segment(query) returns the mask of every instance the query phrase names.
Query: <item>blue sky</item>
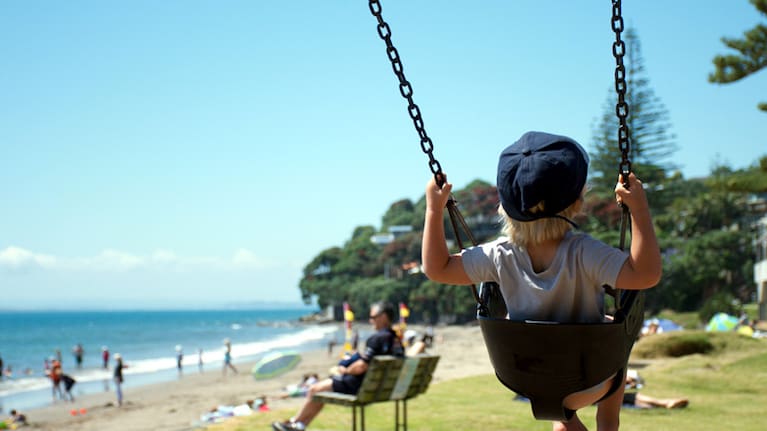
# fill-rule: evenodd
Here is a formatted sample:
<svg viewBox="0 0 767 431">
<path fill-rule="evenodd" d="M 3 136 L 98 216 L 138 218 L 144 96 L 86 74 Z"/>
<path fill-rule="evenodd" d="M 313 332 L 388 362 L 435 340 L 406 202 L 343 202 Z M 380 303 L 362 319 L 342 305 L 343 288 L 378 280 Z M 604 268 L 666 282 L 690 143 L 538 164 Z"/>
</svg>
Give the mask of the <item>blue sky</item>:
<svg viewBox="0 0 767 431">
<path fill-rule="evenodd" d="M 365 0 L 302 1 L 5 1 L 0 5 L 0 287 L 3 308 L 155 308 L 208 307 L 264 301 L 298 302 L 301 268 L 323 249 L 343 244 L 357 225 L 378 225 L 389 204 L 402 198 L 419 199 L 430 173 Z M 493 182 L 497 153 L 527 130 L 543 130 L 572 136 L 591 149 L 591 128 L 603 111 L 614 71 L 609 1 L 388 1 L 382 5 L 440 163 L 458 188 L 477 178 Z M 626 23 L 638 30 L 650 85 L 668 109 L 680 149 L 673 158 L 687 178 L 706 175 L 715 161 L 745 168 L 767 153 L 767 117 L 754 106 L 767 98 L 767 72 L 724 87 L 707 83 L 713 56 L 725 52 L 720 37 L 738 37 L 763 19 L 747 0 L 690 2 L 624 1 Z"/>
</svg>

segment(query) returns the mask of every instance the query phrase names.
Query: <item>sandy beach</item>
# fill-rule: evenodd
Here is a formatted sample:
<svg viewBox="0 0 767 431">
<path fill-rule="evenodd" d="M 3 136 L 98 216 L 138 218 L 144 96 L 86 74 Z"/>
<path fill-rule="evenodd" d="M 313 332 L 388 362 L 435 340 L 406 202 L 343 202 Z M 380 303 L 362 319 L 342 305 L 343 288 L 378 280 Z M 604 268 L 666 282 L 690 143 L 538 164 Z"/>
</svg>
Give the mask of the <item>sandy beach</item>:
<svg viewBox="0 0 767 431">
<path fill-rule="evenodd" d="M 66 431 L 132 431 L 161 430 L 175 431 L 198 429 L 196 424 L 204 413 L 221 405 L 237 405 L 266 394 L 271 409 L 294 408 L 301 404 L 301 398 L 278 399 L 284 387 L 299 382 L 303 374 L 313 372 L 326 376 L 327 370 L 337 362 L 338 350 L 331 356 L 325 351 L 316 351 L 303 354 L 302 360 L 296 368 L 289 372 L 269 380 L 257 381 L 249 374 L 253 363 L 235 363 L 240 372 L 236 376 L 230 372 L 224 377 L 221 369 L 209 367 L 202 373 L 190 368 L 179 380 L 131 388 L 129 375 L 124 388 L 125 404 L 116 408 L 114 392 L 86 395 L 78 398 L 75 403 L 60 402 L 48 407 L 25 411 L 30 425 L 27 429 Z M 436 327 L 435 332 L 435 343 L 428 352 L 441 355 L 440 362 L 435 372 L 433 383 L 462 377 L 493 373 L 478 325 Z M 73 416 L 70 410 L 84 408 L 87 413 Z"/>
</svg>

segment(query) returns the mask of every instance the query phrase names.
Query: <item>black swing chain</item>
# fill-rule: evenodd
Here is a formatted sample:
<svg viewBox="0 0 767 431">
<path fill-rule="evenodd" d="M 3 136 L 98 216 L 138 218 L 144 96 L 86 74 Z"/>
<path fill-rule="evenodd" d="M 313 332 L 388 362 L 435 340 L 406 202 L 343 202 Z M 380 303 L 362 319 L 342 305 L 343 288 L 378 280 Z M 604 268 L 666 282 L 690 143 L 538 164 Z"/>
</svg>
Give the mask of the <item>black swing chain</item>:
<svg viewBox="0 0 767 431">
<path fill-rule="evenodd" d="M 403 65 L 400 59 L 398 51 L 394 46 L 391 40 L 391 31 L 389 26 L 382 16 L 382 8 L 379 0 L 369 0 L 369 7 L 372 14 L 377 20 L 378 24 L 377 28 L 379 37 L 385 42 L 387 55 L 392 65 L 392 68 L 399 81 L 399 88 L 401 95 L 408 101 L 408 112 L 412 120 L 420 139 L 421 150 L 428 156 L 429 160 L 428 164 L 431 171 L 435 175 L 435 180 L 440 187 L 444 184 L 444 181 L 440 164 L 435 158 L 433 154 L 433 144 L 426 131 L 419 107 L 413 100 L 413 92 L 411 84 L 406 78 L 404 74 Z"/>
<path fill-rule="evenodd" d="M 436 183 L 440 187 L 444 186 L 445 181 L 441 166 L 433 154 L 433 144 L 426 131 L 420 109 L 413 99 L 413 91 L 410 82 L 405 78 L 403 65 L 397 50 L 394 46 L 391 39 L 391 30 L 388 24 L 382 17 L 382 8 L 379 0 L 369 0 L 369 9 L 378 22 L 377 29 L 379 37 L 385 42 L 387 55 L 391 63 L 393 70 L 399 81 L 399 89 L 402 97 L 406 99 L 408 104 L 408 111 L 420 139 L 421 150 L 430 158 L 428 164 Z M 456 202 L 451 195 L 447 203 L 447 209 L 457 244 L 462 249 L 464 248 L 459 229 L 459 225 L 473 245 L 477 245 L 477 242 L 470 230 L 465 220 L 458 209 Z M 476 286 L 472 285 L 472 293 L 477 303 L 483 305 Z"/>
<path fill-rule="evenodd" d="M 619 166 L 619 173 L 624 176 L 624 181 L 627 182 L 627 178 L 631 171 L 631 162 L 629 159 L 630 147 L 628 126 L 626 121 L 629 111 L 629 107 L 625 99 L 627 89 L 626 72 L 623 60 L 626 49 L 625 43 L 621 39 L 621 34 L 624 28 L 624 22 L 622 17 L 621 4 L 621 0 L 613 0 L 612 17 L 612 27 L 615 34 L 615 39 L 612 50 L 616 61 L 615 76 L 615 88 L 617 93 L 618 99 L 616 106 L 616 114 L 619 120 L 618 139 L 618 145 L 621 152 L 621 160 Z"/>
<path fill-rule="evenodd" d="M 625 99 L 627 89 L 626 70 L 623 59 L 627 47 L 620 37 L 624 27 L 624 22 L 622 16 L 621 0 L 612 0 L 612 28 L 615 34 L 615 41 L 612 48 L 616 63 L 615 74 L 615 87 L 617 94 L 616 115 L 619 121 L 618 136 L 618 146 L 621 153 L 621 160 L 618 167 L 618 171 L 621 176 L 621 180 L 624 186 L 628 188 L 628 178 L 631 171 L 629 131 L 626 119 L 629 113 L 629 107 Z M 627 229 L 630 223 L 630 215 L 629 208 L 625 205 L 620 204 L 621 210 L 621 217 L 619 243 L 619 250 L 625 250 Z M 616 301 L 616 314 L 622 311 L 621 295 L 618 289 L 610 289 Z"/>
</svg>

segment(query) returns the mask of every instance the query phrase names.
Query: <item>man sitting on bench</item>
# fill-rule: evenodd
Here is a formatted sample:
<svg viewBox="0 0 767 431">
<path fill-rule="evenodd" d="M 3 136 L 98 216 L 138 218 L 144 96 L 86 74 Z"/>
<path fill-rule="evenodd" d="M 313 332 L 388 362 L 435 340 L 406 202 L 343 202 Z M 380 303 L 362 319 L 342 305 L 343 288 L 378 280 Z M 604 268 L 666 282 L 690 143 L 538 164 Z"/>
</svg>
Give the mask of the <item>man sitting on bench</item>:
<svg viewBox="0 0 767 431">
<path fill-rule="evenodd" d="M 313 401 L 312 397 L 315 393 L 329 391 L 351 394 L 357 394 L 370 362 L 374 356 L 381 355 L 405 356 L 401 341 L 391 327 L 394 317 L 394 308 L 391 304 L 384 302 L 377 302 L 370 307 L 370 321 L 376 332 L 367 339 L 365 351 L 354 361 L 347 366 L 339 365 L 338 370 L 340 375 L 317 382 L 310 387 L 305 401 L 298 414 L 287 421 L 272 423 L 273 431 L 304 431 L 308 425 L 323 408 L 324 403 Z"/>
</svg>

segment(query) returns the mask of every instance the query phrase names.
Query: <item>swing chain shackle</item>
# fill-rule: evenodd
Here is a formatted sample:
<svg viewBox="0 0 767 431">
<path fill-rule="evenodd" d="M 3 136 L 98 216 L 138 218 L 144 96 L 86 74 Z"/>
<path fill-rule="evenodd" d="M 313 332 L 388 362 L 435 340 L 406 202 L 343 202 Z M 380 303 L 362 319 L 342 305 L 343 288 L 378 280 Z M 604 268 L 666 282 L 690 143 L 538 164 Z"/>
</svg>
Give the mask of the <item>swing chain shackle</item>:
<svg viewBox="0 0 767 431">
<path fill-rule="evenodd" d="M 621 34 L 624 28 L 624 22 L 622 17 L 621 0 L 612 0 L 612 28 L 615 34 L 615 40 L 612 49 L 616 62 L 615 75 L 615 89 L 617 93 L 618 99 L 616 106 L 616 114 L 619 120 L 618 137 L 618 144 L 621 155 L 621 159 L 618 169 L 619 174 L 621 174 L 624 185 L 628 185 L 628 176 L 631 172 L 631 162 L 629 158 L 630 151 L 629 130 L 626 119 L 629 113 L 629 107 L 625 99 L 627 89 L 626 70 L 623 59 L 627 47 L 621 38 Z"/>
<path fill-rule="evenodd" d="M 420 109 L 413 99 L 413 90 L 411 85 L 404 75 L 404 68 L 397 49 L 394 46 L 391 39 L 391 30 L 388 24 L 382 17 L 382 8 L 379 0 L 369 0 L 369 9 L 378 22 L 377 28 L 379 37 L 385 42 L 387 55 L 391 63 L 394 72 L 399 81 L 399 87 L 400 93 L 408 102 L 408 112 L 420 139 L 420 145 L 422 150 L 429 158 L 428 164 L 437 184 L 441 187 L 445 182 L 440 163 L 433 155 L 433 144 L 425 129 L 423 120 Z"/>
</svg>

